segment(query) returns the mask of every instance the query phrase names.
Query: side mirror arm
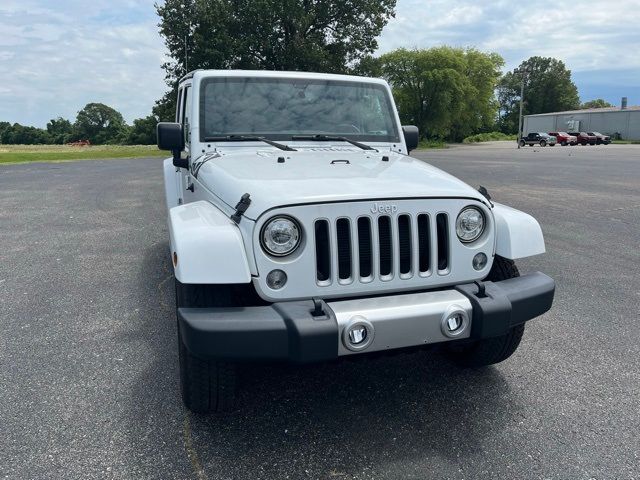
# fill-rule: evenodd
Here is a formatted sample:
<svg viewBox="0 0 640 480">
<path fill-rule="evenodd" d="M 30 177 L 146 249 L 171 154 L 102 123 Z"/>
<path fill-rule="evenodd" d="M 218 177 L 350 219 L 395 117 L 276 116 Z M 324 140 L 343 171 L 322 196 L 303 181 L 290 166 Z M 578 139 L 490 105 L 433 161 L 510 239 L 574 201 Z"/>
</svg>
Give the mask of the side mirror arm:
<svg viewBox="0 0 640 480">
<path fill-rule="evenodd" d="M 178 168 L 183 168 L 188 169 L 189 165 L 189 163 L 188 159 L 184 158 L 182 158 L 181 154 L 181 150 L 172 150 L 173 156 L 173 165 Z"/>
</svg>

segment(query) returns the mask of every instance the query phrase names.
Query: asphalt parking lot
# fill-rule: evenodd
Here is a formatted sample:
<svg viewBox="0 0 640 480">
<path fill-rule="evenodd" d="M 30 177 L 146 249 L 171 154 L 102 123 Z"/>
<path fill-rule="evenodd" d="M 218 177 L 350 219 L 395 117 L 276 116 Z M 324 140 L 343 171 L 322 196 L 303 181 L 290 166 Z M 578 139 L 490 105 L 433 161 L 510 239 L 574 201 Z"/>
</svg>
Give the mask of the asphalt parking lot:
<svg viewBox="0 0 640 480">
<path fill-rule="evenodd" d="M 422 351 L 397 356 L 310 366 L 256 366 L 242 370 L 239 410 L 226 417 L 189 415 L 179 397 L 173 279 L 169 262 L 160 159 L 116 160 L 0 166 L 0 478 L 317 479 L 639 479 L 640 469 L 640 146 L 557 147 L 516 149 L 510 144 L 492 144 L 420 152 L 415 155 L 473 184 L 486 186 L 495 200 L 534 214 L 544 229 L 548 254 L 519 262 L 522 271 L 541 270 L 557 279 L 557 292 L 554 310 L 529 324 L 519 351 L 504 364 L 481 370 L 459 370 L 436 352 Z"/>
</svg>

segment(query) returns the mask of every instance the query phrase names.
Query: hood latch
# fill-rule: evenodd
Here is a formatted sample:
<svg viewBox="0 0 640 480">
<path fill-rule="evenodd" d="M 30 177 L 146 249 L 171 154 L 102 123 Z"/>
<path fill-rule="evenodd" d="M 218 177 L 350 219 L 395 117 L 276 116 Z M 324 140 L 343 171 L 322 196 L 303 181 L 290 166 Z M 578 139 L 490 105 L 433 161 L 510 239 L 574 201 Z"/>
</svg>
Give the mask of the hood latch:
<svg viewBox="0 0 640 480">
<path fill-rule="evenodd" d="M 235 207 L 236 210 L 234 214 L 229 218 L 237 224 L 239 224 L 243 215 L 249 207 L 251 203 L 250 194 L 246 193 L 242 195 L 240 200 Z"/>
<path fill-rule="evenodd" d="M 485 197 L 491 206 L 492 208 L 494 205 L 492 201 L 491 203 L 491 197 L 488 191 L 485 187 L 480 185 L 478 189 L 478 192 Z"/>
</svg>

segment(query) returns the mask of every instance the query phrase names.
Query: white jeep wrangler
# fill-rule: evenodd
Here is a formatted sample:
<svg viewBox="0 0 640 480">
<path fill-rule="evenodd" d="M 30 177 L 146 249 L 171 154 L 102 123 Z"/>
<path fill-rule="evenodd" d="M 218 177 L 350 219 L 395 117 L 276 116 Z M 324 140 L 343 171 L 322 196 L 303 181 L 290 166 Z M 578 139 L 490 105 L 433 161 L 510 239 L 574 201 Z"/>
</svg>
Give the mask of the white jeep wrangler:
<svg viewBox="0 0 640 480">
<path fill-rule="evenodd" d="M 526 322 L 551 308 L 555 287 L 553 280 L 540 272 L 520 276 L 513 260 L 545 252 L 542 229 L 532 216 L 493 202 L 484 188 L 477 190 L 450 175 L 408 155 L 418 144 L 418 128 L 401 126 L 389 86 L 381 79 L 310 73 L 251 71 L 197 71 L 180 80 L 176 123 L 158 124 L 158 148 L 173 151 L 173 157 L 163 162 L 172 260 L 175 276 L 182 395 L 186 406 L 197 413 L 230 409 L 235 395 L 235 363 L 271 361 L 314 362 L 377 351 L 440 344 L 463 365 L 484 366 L 507 359 L 518 347 Z"/>
</svg>

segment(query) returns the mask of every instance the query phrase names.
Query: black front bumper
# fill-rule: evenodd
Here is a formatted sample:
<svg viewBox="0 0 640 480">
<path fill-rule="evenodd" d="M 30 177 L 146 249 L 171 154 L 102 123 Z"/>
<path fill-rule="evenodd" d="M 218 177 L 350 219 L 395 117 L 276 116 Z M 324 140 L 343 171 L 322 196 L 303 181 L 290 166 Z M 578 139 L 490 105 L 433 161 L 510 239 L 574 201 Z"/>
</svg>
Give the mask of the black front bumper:
<svg viewBox="0 0 640 480">
<path fill-rule="evenodd" d="M 236 361 L 280 360 L 298 362 L 313 362 L 338 358 L 339 331 L 337 322 L 329 306 L 322 301 L 323 315 L 314 316 L 314 301 L 277 302 L 269 306 L 230 308 L 179 308 L 178 315 L 180 332 L 187 349 L 198 356 Z M 454 288 L 469 299 L 472 305 L 471 340 L 503 335 L 511 328 L 541 315 L 550 309 L 553 301 L 555 286 L 553 279 L 541 273 L 538 272 L 498 282 L 482 282 L 484 293 L 476 283 L 460 285 Z"/>
</svg>

